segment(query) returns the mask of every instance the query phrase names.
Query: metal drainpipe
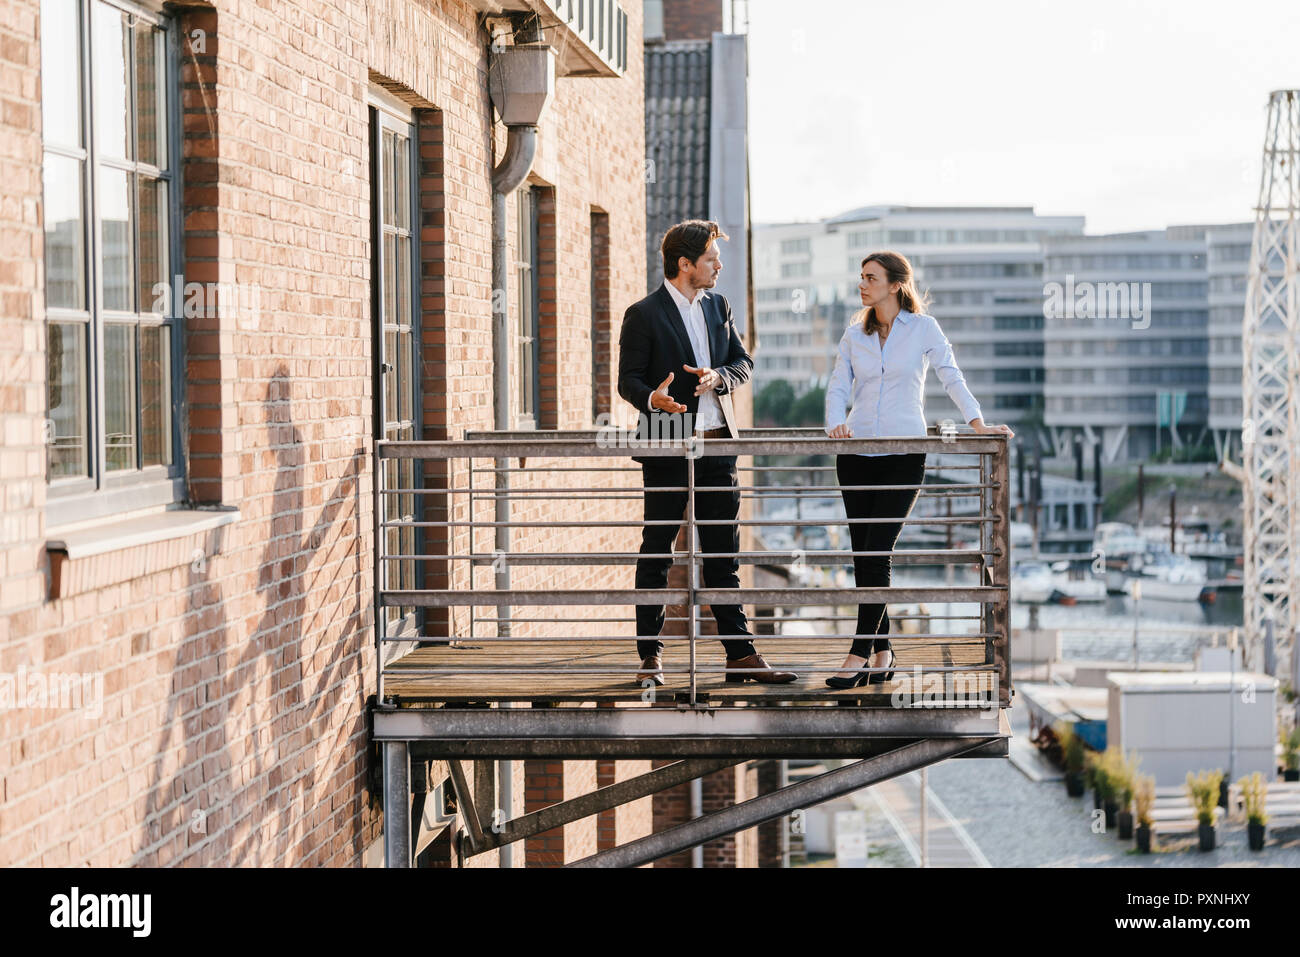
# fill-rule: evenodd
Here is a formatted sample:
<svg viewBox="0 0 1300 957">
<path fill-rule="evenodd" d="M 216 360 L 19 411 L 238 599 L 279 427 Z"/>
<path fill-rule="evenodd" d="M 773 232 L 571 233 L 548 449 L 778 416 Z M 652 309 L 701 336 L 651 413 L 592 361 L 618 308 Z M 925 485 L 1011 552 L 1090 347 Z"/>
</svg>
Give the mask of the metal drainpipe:
<svg viewBox="0 0 1300 957">
<path fill-rule="evenodd" d="M 703 780 L 700 776 L 691 780 L 690 789 L 690 814 L 692 819 L 699 818 L 702 813 L 702 788 Z M 697 844 L 691 848 L 692 868 L 703 869 L 703 844 Z"/>
<path fill-rule="evenodd" d="M 536 155 L 537 126 L 510 126 L 504 158 L 492 173 L 492 236 L 494 403 L 494 430 L 503 431 L 511 428 L 509 398 L 511 349 L 508 316 L 508 258 L 506 199 L 526 178 Z M 511 536 L 509 526 L 510 508 L 507 494 L 509 487 L 508 458 L 494 459 L 496 497 L 494 518 L 498 524 L 495 531 L 495 550 L 499 555 L 510 551 Z M 506 819 L 510 818 L 513 798 L 513 761 L 500 761 L 498 765 L 498 781 L 501 809 Z M 509 606 L 497 606 L 498 636 L 509 636 L 511 610 Z M 510 568 L 502 561 L 495 571 L 495 585 L 498 590 L 508 590 L 510 586 Z M 513 844 L 508 844 L 500 849 L 500 867 L 513 867 Z"/>
</svg>

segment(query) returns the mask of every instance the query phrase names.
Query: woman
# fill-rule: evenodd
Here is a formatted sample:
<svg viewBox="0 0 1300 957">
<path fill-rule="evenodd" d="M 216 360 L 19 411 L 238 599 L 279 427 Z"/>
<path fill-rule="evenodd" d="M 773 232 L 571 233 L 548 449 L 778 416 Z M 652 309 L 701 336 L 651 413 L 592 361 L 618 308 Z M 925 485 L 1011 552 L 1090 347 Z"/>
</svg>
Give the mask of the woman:
<svg viewBox="0 0 1300 957">
<path fill-rule="evenodd" d="M 932 364 L 947 392 L 976 433 L 1014 435 L 1006 425 L 985 425 L 979 407 L 954 360 L 952 348 L 934 318 L 924 312 L 927 302 L 917 291 L 910 262 L 898 252 L 873 252 L 863 260 L 859 288 L 863 307 L 843 335 L 826 397 L 826 431 L 831 438 L 926 435 L 926 423 L 922 408 L 926 369 Z M 836 467 L 848 518 L 889 518 L 897 521 L 874 523 L 849 523 L 853 552 L 885 552 L 879 556 L 854 556 L 856 587 L 889 586 L 891 578 L 890 552 L 915 501 L 924 478 L 925 454 L 861 453 L 837 455 Z M 896 657 L 889 640 L 890 624 L 884 603 L 860 603 L 855 640 L 839 674 L 825 680 L 835 690 L 890 681 Z M 855 486 L 917 485 L 917 489 L 859 489 Z"/>
</svg>

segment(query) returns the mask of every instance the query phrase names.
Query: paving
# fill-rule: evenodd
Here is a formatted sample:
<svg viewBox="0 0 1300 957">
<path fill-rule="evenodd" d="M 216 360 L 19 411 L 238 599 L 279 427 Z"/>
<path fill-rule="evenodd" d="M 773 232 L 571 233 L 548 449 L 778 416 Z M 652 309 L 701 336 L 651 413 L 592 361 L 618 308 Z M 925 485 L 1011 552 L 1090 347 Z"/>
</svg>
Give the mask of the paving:
<svg viewBox="0 0 1300 957">
<path fill-rule="evenodd" d="M 1061 781 L 1033 781 L 1008 760 L 950 760 L 929 770 L 929 784 L 994 867 L 1078 866 L 1083 867 L 1221 867 L 1243 866 L 1300 867 L 1300 828 L 1270 830 L 1264 851 L 1249 851 L 1245 824 L 1241 820 L 1219 828 L 1215 851 L 1200 852 L 1195 834 L 1169 836 L 1153 854 L 1138 854 L 1132 841 L 1121 841 L 1112 833 L 1096 834 L 1091 830 L 1092 798 L 1069 798 Z M 1028 734 L 1023 709 L 1012 709 L 1012 728 L 1015 735 Z"/>
<path fill-rule="evenodd" d="M 1094 833 L 1091 798 L 1069 798 L 1062 783 L 1026 752 L 1021 763 L 1043 774 L 1027 774 L 1009 759 L 956 759 L 931 767 L 927 775 L 929 788 L 951 823 L 930 804 L 930 845 L 934 866 L 975 866 L 981 857 L 993 867 L 1266 867 L 1300 868 L 1300 827 L 1270 828 L 1263 852 L 1249 850 L 1244 820 L 1219 826 L 1215 850 L 1200 852 L 1195 833 L 1169 835 L 1149 854 L 1138 854 L 1133 841 L 1120 841 L 1114 833 Z M 913 810 L 911 818 L 897 810 L 899 803 L 917 805 L 919 775 L 911 774 L 855 794 L 853 803 L 863 811 L 869 848 L 869 867 L 915 867 L 919 826 Z M 1019 741 L 1028 741 L 1024 709 L 1012 708 L 1012 728 Z M 972 846 L 955 851 L 952 836 L 961 831 Z M 833 858 L 809 862 L 815 866 L 834 866 Z"/>
</svg>

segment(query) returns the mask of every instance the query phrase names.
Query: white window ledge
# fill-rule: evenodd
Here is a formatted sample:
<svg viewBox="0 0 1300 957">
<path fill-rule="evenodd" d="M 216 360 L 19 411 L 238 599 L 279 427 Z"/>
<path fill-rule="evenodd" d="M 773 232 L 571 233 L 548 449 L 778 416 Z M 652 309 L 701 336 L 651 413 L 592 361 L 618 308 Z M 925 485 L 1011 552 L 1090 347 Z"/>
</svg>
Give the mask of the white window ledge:
<svg viewBox="0 0 1300 957">
<path fill-rule="evenodd" d="M 193 538 L 239 521 L 240 513 L 237 509 L 174 509 L 131 518 L 76 527 L 48 529 L 45 546 L 50 558 L 51 578 L 50 599 L 64 598 L 207 557 L 208 550 L 197 546 Z"/>
</svg>

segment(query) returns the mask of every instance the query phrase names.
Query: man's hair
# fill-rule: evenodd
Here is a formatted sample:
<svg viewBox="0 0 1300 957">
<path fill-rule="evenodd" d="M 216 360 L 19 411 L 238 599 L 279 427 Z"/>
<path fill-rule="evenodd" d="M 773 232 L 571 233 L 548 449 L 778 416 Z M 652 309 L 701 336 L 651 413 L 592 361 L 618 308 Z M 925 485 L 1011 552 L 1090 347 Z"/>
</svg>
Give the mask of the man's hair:
<svg viewBox="0 0 1300 957">
<path fill-rule="evenodd" d="M 728 240 L 729 236 L 723 232 L 717 222 L 702 220 L 687 220 L 671 227 L 665 234 L 661 245 L 664 267 L 664 274 L 667 279 L 675 278 L 678 273 L 678 262 L 681 257 L 685 257 L 694 264 L 704 253 L 711 241 L 715 239 Z"/>
</svg>

